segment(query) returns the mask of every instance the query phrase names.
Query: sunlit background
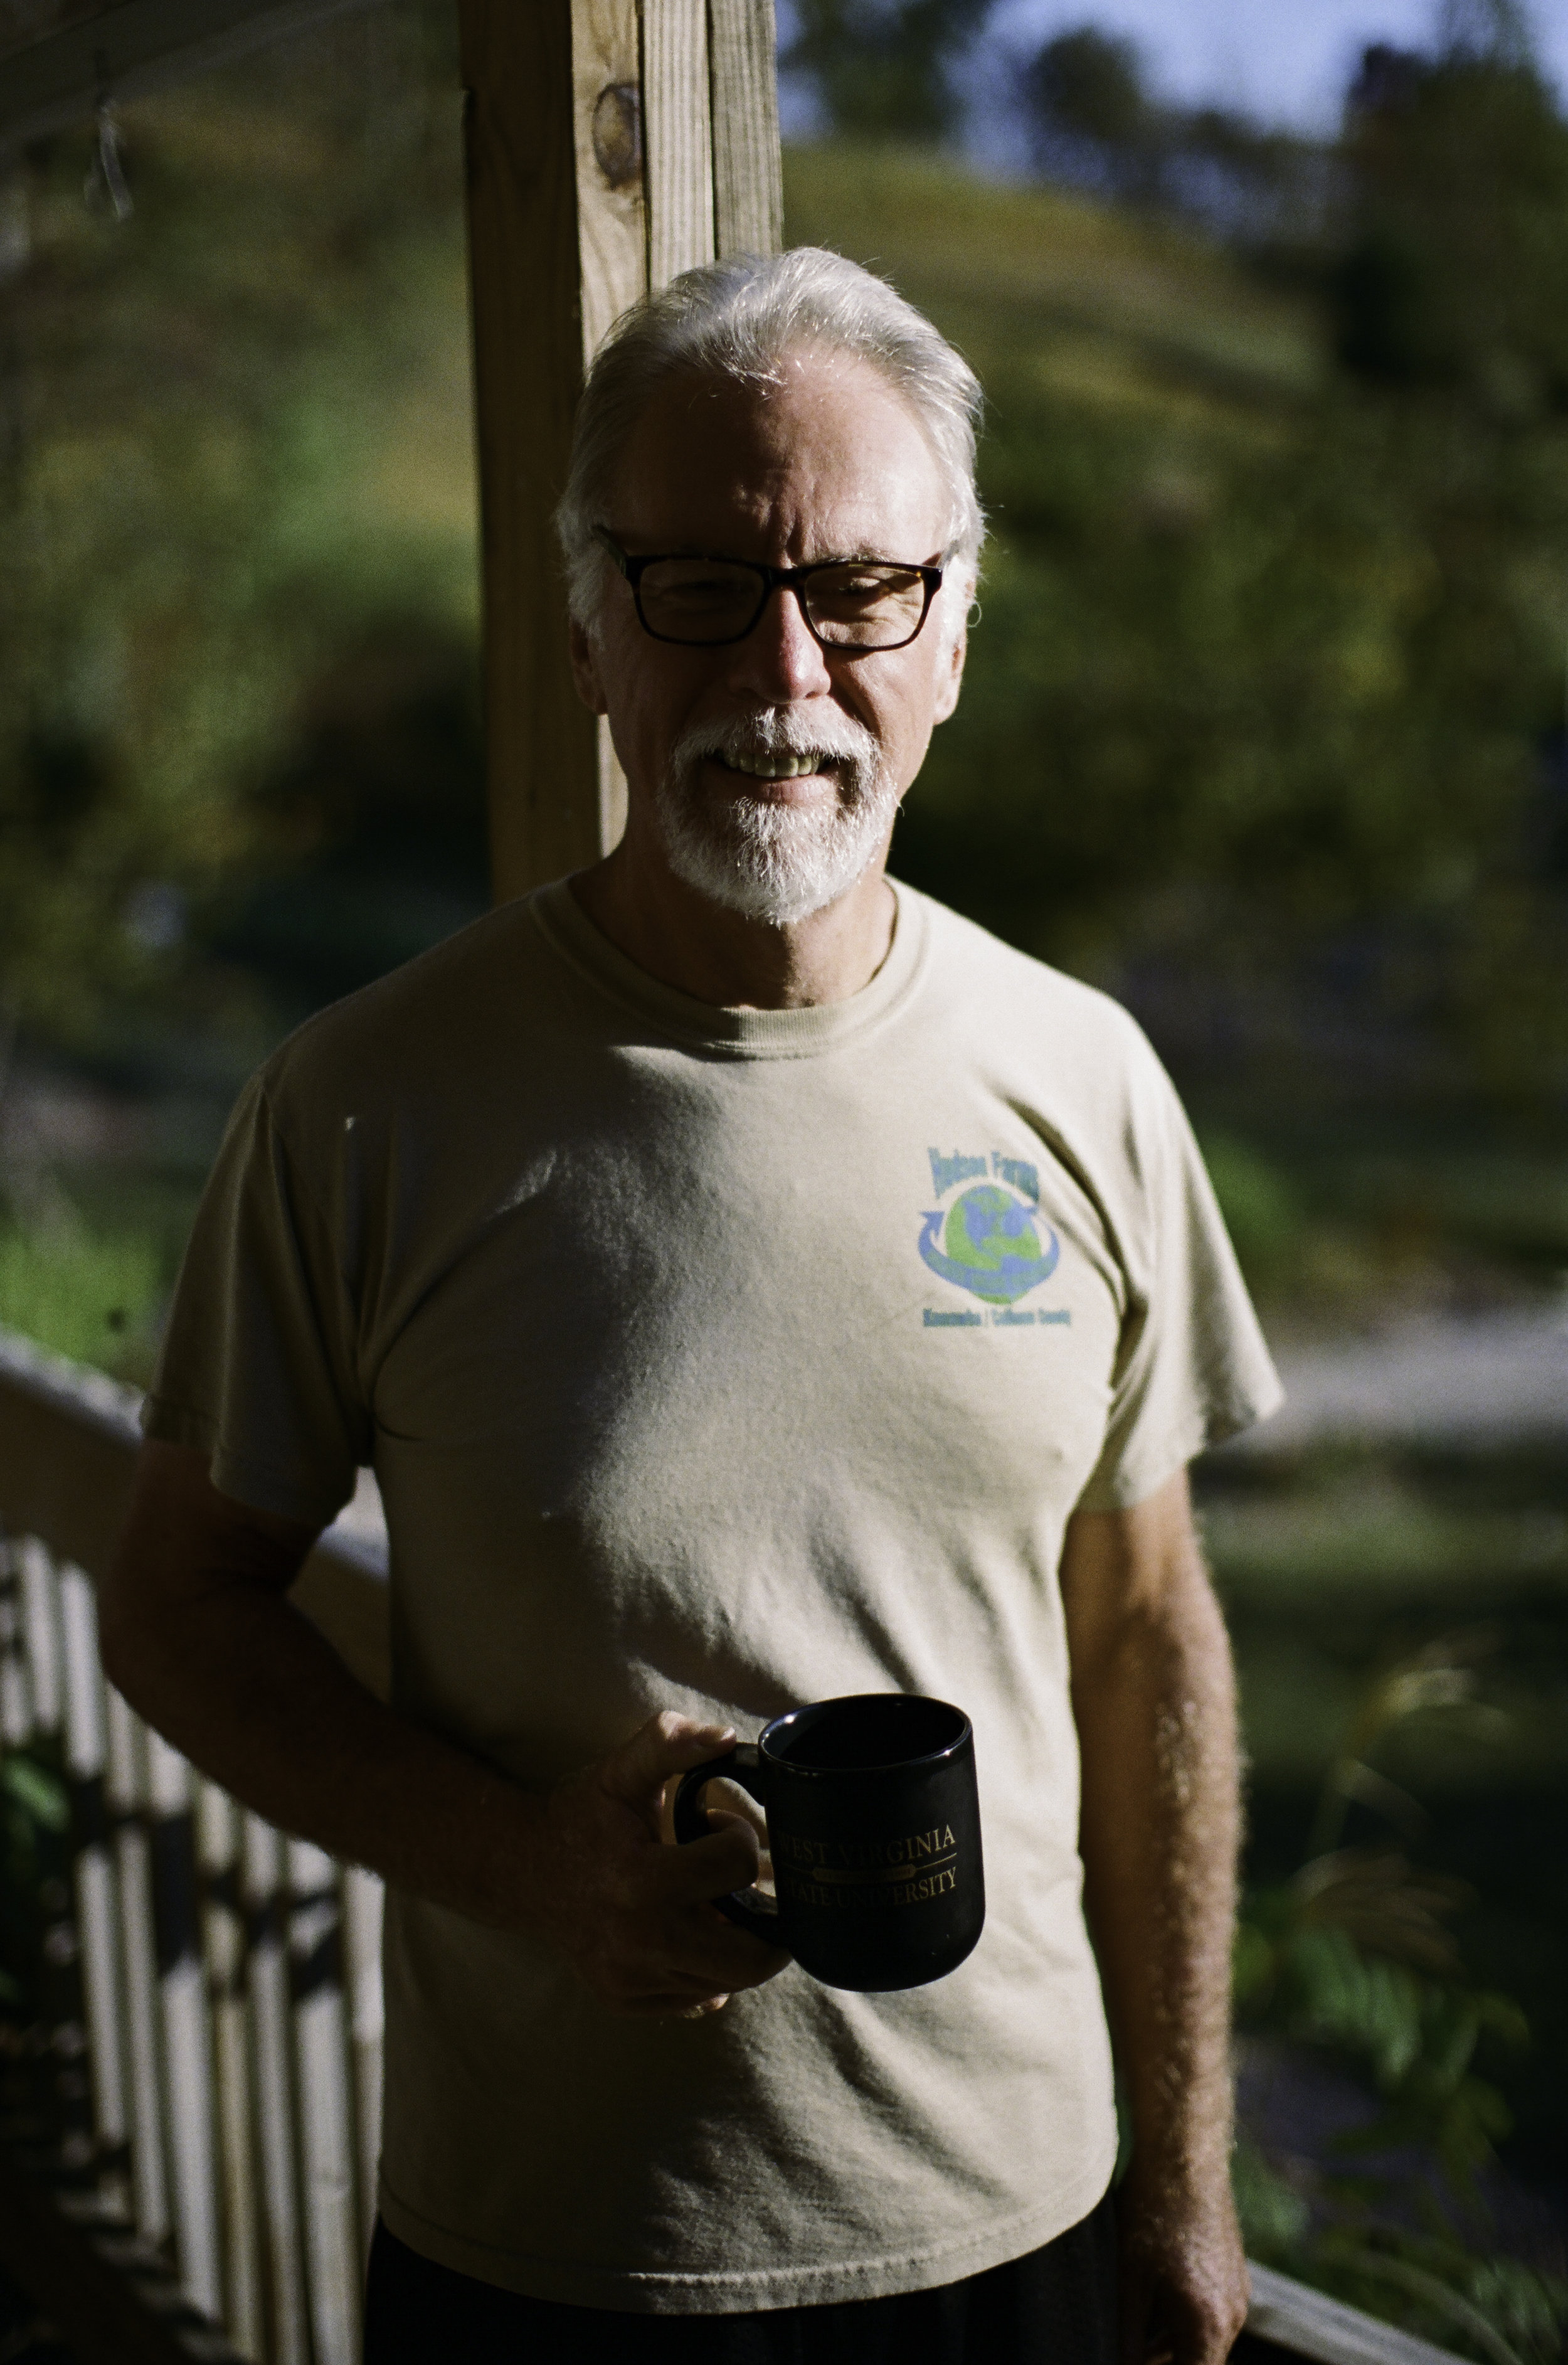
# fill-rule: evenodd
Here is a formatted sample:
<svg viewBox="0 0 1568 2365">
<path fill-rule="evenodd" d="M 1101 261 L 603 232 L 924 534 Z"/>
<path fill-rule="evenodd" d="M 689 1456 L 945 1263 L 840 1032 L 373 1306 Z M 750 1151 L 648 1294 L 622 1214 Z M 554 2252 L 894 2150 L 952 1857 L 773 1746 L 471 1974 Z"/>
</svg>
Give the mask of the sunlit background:
<svg viewBox="0 0 1568 2365">
<path fill-rule="evenodd" d="M 781 13 L 788 238 L 835 245 L 885 271 L 964 348 L 987 385 L 982 484 L 993 530 L 968 686 L 899 826 L 894 867 L 1005 936 L 1124 997 L 1177 1074 L 1293 1395 L 1279 1423 L 1199 1473 L 1207 1534 L 1239 1654 L 1252 1772 L 1248 1909 L 1238 1961 L 1243 2137 L 1237 2173 L 1251 2251 L 1491 2365 L 1544 2365 L 1561 2350 L 1568 2179 L 1568 11 L 1492 0 L 1319 0 L 1276 12 L 1236 0 L 799 0 Z M 191 1208 L 240 1081 L 293 1025 L 476 915 L 486 904 L 473 478 L 454 28 L 442 0 L 386 4 L 122 111 L 107 154 L 88 124 L 36 145 L 0 190 L 0 1323 L 134 1384 L 146 1380 Z M 26 2014 L 25 1799 L 10 1792 L 0 2013 Z"/>
</svg>

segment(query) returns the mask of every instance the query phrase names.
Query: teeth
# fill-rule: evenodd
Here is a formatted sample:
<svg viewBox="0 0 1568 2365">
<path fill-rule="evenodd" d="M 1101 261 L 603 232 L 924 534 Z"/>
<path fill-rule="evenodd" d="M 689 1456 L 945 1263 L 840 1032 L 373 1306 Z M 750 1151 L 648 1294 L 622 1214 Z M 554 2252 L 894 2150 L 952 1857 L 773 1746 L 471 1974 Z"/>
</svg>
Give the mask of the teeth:
<svg viewBox="0 0 1568 2365">
<path fill-rule="evenodd" d="M 767 779 L 780 779 L 810 775 L 822 768 L 824 759 L 820 752 L 798 756 L 752 757 L 736 754 L 726 758 L 731 767 L 753 777 Z"/>
</svg>

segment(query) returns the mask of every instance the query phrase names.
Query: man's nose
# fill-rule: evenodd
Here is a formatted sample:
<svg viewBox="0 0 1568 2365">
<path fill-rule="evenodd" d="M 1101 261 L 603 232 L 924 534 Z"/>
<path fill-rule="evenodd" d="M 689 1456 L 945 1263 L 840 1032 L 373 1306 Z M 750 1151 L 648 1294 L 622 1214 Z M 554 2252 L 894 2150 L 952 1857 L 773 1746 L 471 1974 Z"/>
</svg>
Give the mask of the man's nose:
<svg viewBox="0 0 1568 2365">
<path fill-rule="evenodd" d="M 732 680 L 735 686 L 772 704 L 795 702 L 831 690 L 832 680 L 823 652 L 808 627 L 797 594 L 778 586 L 772 591 L 753 631 L 733 649 Z"/>
</svg>

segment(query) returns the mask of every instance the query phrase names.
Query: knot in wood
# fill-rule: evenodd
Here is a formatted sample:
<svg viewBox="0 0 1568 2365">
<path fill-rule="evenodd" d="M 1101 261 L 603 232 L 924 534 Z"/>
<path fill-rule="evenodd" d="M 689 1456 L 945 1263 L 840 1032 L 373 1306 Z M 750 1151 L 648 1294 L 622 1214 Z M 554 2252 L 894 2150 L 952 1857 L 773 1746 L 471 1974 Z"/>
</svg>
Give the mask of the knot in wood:
<svg viewBox="0 0 1568 2365">
<path fill-rule="evenodd" d="M 610 189 L 621 189 L 641 181 L 643 171 L 642 112 L 640 89 L 635 83 L 623 82 L 606 85 L 596 101 L 591 120 L 592 144 L 596 163 Z"/>
</svg>

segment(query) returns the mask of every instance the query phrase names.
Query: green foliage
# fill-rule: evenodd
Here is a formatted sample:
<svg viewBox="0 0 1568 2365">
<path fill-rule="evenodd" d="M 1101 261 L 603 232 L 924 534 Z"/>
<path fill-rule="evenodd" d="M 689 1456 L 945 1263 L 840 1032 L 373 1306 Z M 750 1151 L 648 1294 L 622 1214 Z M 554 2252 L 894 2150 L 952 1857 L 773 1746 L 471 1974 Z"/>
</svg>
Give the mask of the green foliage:
<svg viewBox="0 0 1568 2365">
<path fill-rule="evenodd" d="M 1243 2141 L 1234 2157 L 1233 2183 L 1249 2256 L 1294 2273 L 1374 2316 L 1392 2322 L 1444 2349 L 1477 2359 L 1480 2365 L 1560 2365 L 1568 2315 L 1568 2284 L 1508 2256 L 1475 2247 L 1438 2222 L 1414 2227 L 1380 2215 L 1356 2194 L 1348 2179 L 1334 2181 L 1333 2199 L 1341 2214 L 1338 2222 L 1316 2236 L 1312 2236 L 1313 2202 L 1323 2199 L 1323 2189 L 1315 2189 L 1312 2201 L 1271 2167 L 1254 2146 Z"/>
<path fill-rule="evenodd" d="M 1464 1988 L 1454 1964 L 1434 1977 L 1391 1946 L 1429 1956 L 1432 1933 L 1418 1927 L 1432 1884 L 1422 1884 L 1399 1856 L 1354 1855 L 1316 1863 L 1288 1889 L 1255 1899 L 1238 1941 L 1237 2000 L 1255 2023 L 1276 2029 L 1298 2043 L 1323 2047 L 1365 2072 L 1384 2107 L 1340 2148 L 1375 2155 L 1416 2144 L 1438 2160 L 1452 2190 L 1470 2200 L 1479 2170 L 1490 2164 L 1512 2121 L 1496 2088 L 1474 2073 L 1473 2062 L 1484 2032 L 1514 2047 L 1529 2043 L 1523 2015 L 1507 1998 Z M 1339 1919 L 1335 1889 L 1351 1889 L 1355 1919 Z M 1368 1911 L 1368 1890 L 1374 1890 L 1381 1928 Z"/>
<path fill-rule="evenodd" d="M 1046 171 L 1092 182 L 1134 202 L 1157 203 L 1170 183 L 1173 145 L 1189 130 L 1188 120 L 1155 106 L 1145 87 L 1137 45 L 1086 24 L 1051 38 L 1024 67 L 1021 91 L 1031 123 L 1037 157 Z"/>
<path fill-rule="evenodd" d="M 1534 531 L 1492 537 L 1483 452 L 1462 453 L 1442 420 L 1406 420 L 1331 405 L 1274 448 L 1202 453 L 1142 422 L 1091 421 L 1002 379 L 988 482 L 1005 539 L 991 569 L 964 705 L 935 750 L 916 818 L 960 869 L 961 891 L 1006 930 L 1082 968 L 1133 950 L 1226 946 L 1236 970 L 1275 967 L 1267 951 L 1287 931 L 1298 944 L 1370 917 L 1422 925 L 1444 949 L 1424 981 L 1460 1024 L 1484 1017 L 1445 970 L 1458 941 L 1484 961 L 1502 915 L 1475 894 L 1484 878 L 1506 876 L 1533 765 L 1532 727 L 1549 714 L 1543 649 L 1514 578 L 1522 543 L 1568 532 L 1563 476 L 1547 477 Z M 954 824 L 976 776 L 998 782 L 1014 856 L 1002 879 L 985 879 Z M 1526 684 L 1539 664 L 1541 694 L 1532 712 Z M 1554 1036 L 1547 999 L 1537 1029 Z"/>
<path fill-rule="evenodd" d="M 1335 272 L 1340 353 L 1351 367 L 1384 381 L 1451 387 L 1512 422 L 1568 405 L 1568 132 L 1547 82 L 1533 62 L 1516 11 L 1491 6 L 1450 13 L 1447 44 L 1433 59 L 1380 49 L 1370 51 L 1352 97 L 1345 155 L 1351 193 L 1350 234 Z"/>
<path fill-rule="evenodd" d="M 34 1749 L 0 1748 L 0 2013 L 28 2017 L 35 2006 L 41 1902 L 47 1882 L 59 1880 L 63 1867 L 63 1840 L 69 1825 L 69 1805 L 56 1765 Z"/>
<path fill-rule="evenodd" d="M 1204 1159 L 1230 1237 L 1252 1287 L 1266 1288 L 1271 1281 L 1290 1274 L 1300 1251 L 1305 1224 L 1304 1211 L 1287 1173 L 1251 1145 L 1228 1133 L 1205 1130 L 1201 1142 Z"/>
<path fill-rule="evenodd" d="M 1132 152 L 1147 131 L 1151 108 L 1143 87 L 1137 50 L 1130 41 L 1105 35 L 1090 24 L 1055 37 L 1044 47 L 1026 70 L 1025 84 L 1046 118 L 1066 133 L 1095 141 L 1112 151 Z"/>
<path fill-rule="evenodd" d="M 1568 2312 L 1568 2289 L 1559 2277 L 1544 2274 L 1504 2255 L 1475 2251 L 1448 2232 L 1417 2234 L 1389 2226 L 1368 2225 L 1325 2236 L 1318 2251 L 1318 2277 L 1334 2294 L 1384 2318 L 1394 2312 L 1406 2328 L 1433 2342 L 1493 2365 L 1559 2365 Z"/>
<path fill-rule="evenodd" d="M 1199 981 L 1286 1043 L 1300 978 L 1325 947 L 1357 946 L 1367 1017 L 1439 1045 L 1449 1086 L 1540 1106 L 1568 1078 L 1568 938 L 1562 885 L 1529 855 L 1543 740 L 1560 723 L 1562 647 L 1568 622 L 1568 426 L 1543 412 L 1524 424 L 1426 387 L 1399 394 L 1335 371 L 1330 318 L 1304 298 L 1280 296 L 1200 237 L 1055 193 L 982 192 L 929 162 L 812 151 L 790 159 L 790 234 L 826 238 L 887 269 L 977 363 L 989 394 L 981 485 L 994 527 L 962 703 L 937 737 L 900 827 L 897 867 L 1029 950 L 1116 987 L 1151 967 Z M 1422 1050 L 1409 1089 L 1427 1089 L 1437 1053 Z"/>
<path fill-rule="evenodd" d="M 10 1328 L 69 1358 L 98 1368 L 119 1369 L 129 1355 L 144 1351 L 157 1323 L 166 1276 L 158 1243 L 141 1231 L 98 1235 L 73 1222 L 56 1223 L 28 1230 L 0 1230 L 0 1327 Z"/>
<path fill-rule="evenodd" d="M 937 138 L 955 129 L 958 108 L 948 73 L 953 61 L 968 47 L 993 6 L 993 0 L 795 0 L 795 31 L 780 60 L 784 68 L 808 77 L 834 131 L 864 138 Z"/>
<path fill-rule="evenodd" d="M 13 1751 L 0 1762 L 0 1785 L 19 1810 L 27 1826 L 53 1833 L 64 1833 L 69 1821 L 69 1808 L 64 1790 L 57 1775 L 30 1755 Z"/>
<path fill-rule="evenodd" d="M 1039 164 L 1049 176 L 1103 189 L 1145 207 L 1245 230 L 1253 241 L 1303 224 L 1320 212 L 1321 168 L 1309 143 L 1282 131 L 1262 128 L 1236 112 L 1211 106 L 1192 109 L 1156 103 L 1146 85 L 1137 45 L 1087 23 L 1051 37 L 1022 67 L 1019 89 Z"/>
<path fill-rule="evenodd" d="M 1448 1922 L 1470 1900 L 1462 1884 L 1417 1870 L 1393 1849 L 1351 1848 L 1315 1855 L 1291 1881 L 1250 1895 L 1238 1926 L 1232 1982 L 1239 2027 L 1316 2053 L 1361 2079 L 1372 2104 L 1366 2118 L 1334 2144 L 1335 2165 L 1271 2158 L 1249 2135 L 1238 2146 L 1233 2181 L 1249 2251 L 1440 2344 L 1492 2365 L 1552 2365 L 1568 2325 L 1568 2285 L 1484 2247 L 1486 2215 L 1478 2182 L 1513 2124 L 1504 2095 L 1476 2064 L 1485 2046 L 1521 2052 L 1531 2041 L 1523 2012 L 1508 1997 L 1471 1985 Z M 1372 1781 L 1366 1756 L 1406 1716 L 1462 1706 L 1469 1693 L 1464 1651 L 1432 1645 L 1381 1679 L 1360 1706 L 1325 1788 L 1317 1829 L 1338 1832 L 1352 1770 Z M 1390 2156 L 1422 2163 L 1415 2173 L 1388 2167 Z M 1397 1806 L 1401 1795 L 1383 1783 L 1382 1804 Z"/>
<path fill-rule="evenodd" d="M 299 835 L 258 792 L 288 751 L 307 688 L 344 647 L 409 613 L 470 639 L 476 613 L 454 77 L 444 112 L 433 100 L 445 11 L 391 9 L 125 112 L 125 162 L 135 209 L 123 222 L 83 206 L 86 133 L 65 133 L 33 152 L 20 183 L 30 251 L 9 282 L 0 446 L 15 456 L 0 494 L 0 1021 L 56 1040 L 78 1040 L 114 998 L 166 988 L 181 959 L 170 887 L 202 911 L 221 888 L 299 859 Z"/>
<path fill-rule="evenodd" d="M 1088 25 L 1057 35 L 1025 72 L 1047 157 L 1154 207 L 1198 206 L 1274 252 L 1250 272 L 1172 222 L 1018 191 L 974 195 L 936 167 L 890 156 L 873 176 L 828 151 L 790 160 L 791 231 L 841 243 L 892 274 L 977 362 L 991 404 L 981 478 L 995 532 L 962 706 L 939 736 L 900 830 L 898 865 L 1019 944 L 1113 985 L 1182 971 L 1290 1056 L 1271 1065 L 1277 1089 L 1299 1086 L 1302 981 L 1329 947 L 1354 947 L 1366 1019 L 1411 1039 L 1410 1094 L 1443 1088 L 1540 1109 L 1568 1080 L 1568 913 L 1562 855 L 1543 851 L 1542 746 L 1562 726 L 1562 660 L 1568 611 L 1568 128 L 1504 0 L 1451 7 L 1431 55 L 1370 50 L 1335 158 L 1285 154 L 1247 126 L 1159 109 L 1143 90 L 1135 52 Z M 1302 189 L 1287 241 L 1270 187 Z"/>
</svg>

